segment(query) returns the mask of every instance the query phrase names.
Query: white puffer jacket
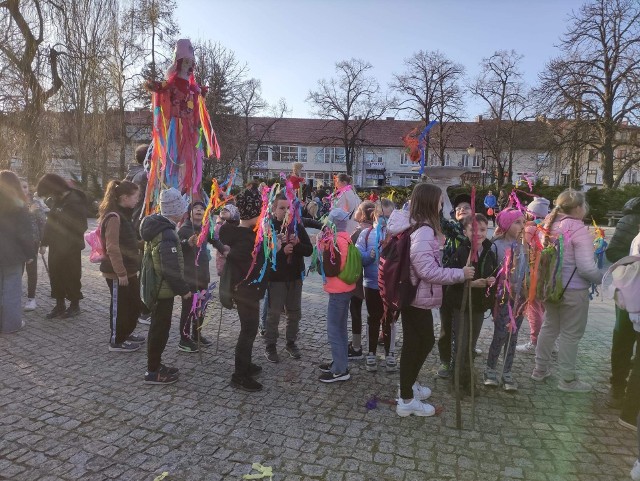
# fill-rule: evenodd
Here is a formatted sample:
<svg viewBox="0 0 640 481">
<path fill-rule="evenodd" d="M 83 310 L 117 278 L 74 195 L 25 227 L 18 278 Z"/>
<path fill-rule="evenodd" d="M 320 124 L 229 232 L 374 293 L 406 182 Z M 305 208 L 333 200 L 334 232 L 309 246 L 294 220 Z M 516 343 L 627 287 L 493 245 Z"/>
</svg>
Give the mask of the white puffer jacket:
<svg viewBox="0 0 640 481">
<path fill-rule="evenodd" d="M 439 308 L 442 303 L 442 285 L 451 285 L 464 282 L 464 274 L 462 269 L 454 268 L 445 268 L 441 266 L 441 249 L 442 243 L 437 237 L 433 229 L 429 226 L 422 226 L 411 234 L 411 248 L 410 252 L 411 268 L 411 281 L 413 285 L 418 285 L 417 293 L 412 306 L 423 309 L 430 309 Z M 414 223 L 409 217 L 409 212 L 404 210 L 395 210 L 389 218 L 387 226 L 389 234 L 393 235 L 404 231 Z"/>
</svg>

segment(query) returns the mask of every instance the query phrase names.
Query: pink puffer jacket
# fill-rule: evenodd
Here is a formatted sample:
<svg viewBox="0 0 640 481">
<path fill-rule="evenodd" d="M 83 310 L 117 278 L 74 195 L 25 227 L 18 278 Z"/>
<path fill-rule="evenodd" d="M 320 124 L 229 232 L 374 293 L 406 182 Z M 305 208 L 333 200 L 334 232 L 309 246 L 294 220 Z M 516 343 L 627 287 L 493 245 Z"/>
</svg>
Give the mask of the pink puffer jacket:
<svg viewBox="0 0 640 481">
<path fill-rule="evenodd" d="M 418 285 L 417 293 L 412 306 L 423 309 L 439 308 L 442 303 L 442 285 L 451 285 L 464 282 L 464 274 L 462 269 L 452 268 L 445 268 L 441 266 L 441 247 L 443 242 L 437 238 L 433 229 L 429 226 L 423 226 L 411 234 L 411 249 L 410 253 L 411 265 L 411 280 L 413 285 Z M 393 235 L 409 228 L 411 224 L 408 212 L 403 210 L 395 210 L 390 217 L 387 226 L 389 233 Z"/>
<path fill-rule="evenodd" d="M 564 235 L 564 256 L 562 270 L 562 282 L 569 289 L 588 289 L 591 283 L 600 284 L 602 280 L 603 274 L 597 267 L 595 262 L 593 242 L 594 238 L 583 221 L 563 214 L 559 214 L 551 227 L 551 236 Z M 575 268 L 575 273 L 571 279 Z"/>
</svg>

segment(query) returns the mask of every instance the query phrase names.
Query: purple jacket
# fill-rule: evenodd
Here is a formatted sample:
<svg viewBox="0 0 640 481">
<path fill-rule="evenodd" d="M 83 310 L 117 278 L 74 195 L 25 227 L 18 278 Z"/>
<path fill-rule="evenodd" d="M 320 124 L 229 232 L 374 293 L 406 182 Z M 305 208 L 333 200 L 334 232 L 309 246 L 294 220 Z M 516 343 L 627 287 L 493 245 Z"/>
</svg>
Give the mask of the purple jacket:
<svg viewBox="0 0 640 481">
<path fill-rule="evenodd" d="M 429 226 L 423 226 L 411 234 L 410 260 L 411 264 L 411 281 L 413 285 L 418 285 L 417 293 L 412 306 L 423 309 L 439 308 L 442 303 L 442 285 L 451 285 L 464 282 L 464 274 L 462 269 L 454 268 L 445 268 L 440 265 L 442 242 L 437 238 L 433 229 Z M 395 210 L 390 217 L 387 225 L 388 233 L 393 235 L 409 228 L 411 224 L 408 211 L 402 210 Z"/>
<path fill-rule="evenodd" d="M 597 268 L 594 257 L 593 236 L 583 221 L 564 214 L 559 214 L 551 227 L 551 235 L 556 236 L 562 234 L 564 238 L 564 254 L 562 272 L 562 279 L 563 285 L 567 285 L 567 289 L 588 289 L 591 283 L 600 284 L 602 281 L 603 273 Z M 573 270 L 577 270 L 569 283 Z"/>
</svg>

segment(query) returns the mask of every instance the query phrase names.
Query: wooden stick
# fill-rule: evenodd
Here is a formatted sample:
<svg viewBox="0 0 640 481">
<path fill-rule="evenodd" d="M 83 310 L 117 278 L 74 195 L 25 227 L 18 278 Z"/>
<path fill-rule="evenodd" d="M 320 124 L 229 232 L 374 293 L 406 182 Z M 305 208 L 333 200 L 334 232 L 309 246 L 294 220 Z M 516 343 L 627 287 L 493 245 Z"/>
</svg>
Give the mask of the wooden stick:
<svg viewBox="0 0 640 481">
<path fill-rule="evenodd" d="M 456 339 L 456 362 L 454 374 L 454 380 L 456 400 L 456 429 L 462 429 L 461 397 L 460 388 L 460 365 L 462 361 L 462 351 L 459 340 L 464 338 L 465 324 L 464 320 L 465 308 L 470 296 L 470 281 L 466 279 L 463 293 L 463 297 L 461 305 L 461 315 L 462 317 L 459 323 L 458 335 L 458 339 Z M 471 266 L 471 251 L 467 260 L 466 267 Z"/>
</svg>

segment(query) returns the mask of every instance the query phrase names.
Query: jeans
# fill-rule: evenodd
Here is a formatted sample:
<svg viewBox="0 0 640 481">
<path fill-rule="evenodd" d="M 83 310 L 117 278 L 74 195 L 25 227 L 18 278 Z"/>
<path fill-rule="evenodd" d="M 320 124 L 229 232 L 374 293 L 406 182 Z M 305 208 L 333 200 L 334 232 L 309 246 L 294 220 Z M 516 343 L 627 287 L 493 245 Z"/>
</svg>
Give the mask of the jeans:
<svg viewBox="0 0 640 481">
<path fill-rule="evenodd" d="M 110 344 L 118 344 L 124 342 L 129 335 L 135 330 L 140 312 L 140 289 L 137 275 L 128 278 L 128 286 L 120 286 L 118 279 L 106 279 L 106 281 L 111 293 L 110 314 L 110 327 L 111 331 Z"/>
<path fill-rule="evenodd" d="M 269 295 L 268 288 L 265 294 L 264 299 L 262 305 L 261 316 L 260 314 L 259 328 L 262 332 L 266 330 L 266 323 L 268 315 L 269 303 Z"/>
<path fill-rule="evenodd" d="M 401 398 L 406 400 L 414 398 L 413 391 L 413 385 L 416 381 L 423 364 L 435 343 L 435 338 L 433 326 L 433 316 L 431 310 L 418 308 L 410 306 L 401 310 L 403 333 L 404 337 L 400 361 L 400 380 Z"/>
<path fill-rule="evenodd" d="M 236 303 L 240 322 L 240 331 L 236 345 L 235 352 L 235 375 L 239 377 L 249 377 L 249 373 L 252 356 L 252 352 L 254 341 L 258 331 L 260 303 L 259 299 L 255 299 L 249 295 L 243 295 L 242 288 L 239 288 L 234 295 L 234 299 Z"/>
<path fill-rule="evenodd" d="M 348 368 L 348 316 L 350 301 L 352 297 L 352 292 L 344 293 L 330 293 L 327 311 L 327 334 L 331 349 L 333 363 L 331 369 L 332 373 L 338 375 L 347 372 Z"/>
<path fill-rule="evenodd" d="M 162 354 L 166 346 L 169 336 L 173 306 L 174 304 L 174 297 L 167 299 L 158 299 L 155 308 L 151 313 L 151 322 L 149 327 L 147 343 L 148 372 L 156 372 L 160 366 Z"/>
<path fill-rule="evenodd" d="M 620 416 L 624 420 L 631 420 L 636 419 L 640 411 L 640 356 L 636 354 L 630 374 Z M 635 339 L 640 346 L 640 332 L 635 332 Z"/>
<path fill-rule="evenodd" d="M 272 282 L 269 284 L 268 307 L 268 313 L 266 325 L 266 331 L 264 337 L 266 345 L 275 345 L 278 337 L 278 328 L 283 307 L 286 307 L 287 326 L 286 327 L 286 340 L 288 344 L 296 342 L 299 330 L 299 322 L 301 318 L 302 286 L 302 280 L 296 280 L 287 282 Z"/>
<path fill-rule="evenodd" d="M 0 332 L 5 333 L 9 333 L 17 331 L 22 328 L 22 307 L 21 303 L 22 289 L 22 274 L 23 264 L 15 264 L 17 265 L 0 267 Z"/>
<path fill-rule="evenodd" d="M 545 303 L 545 312 L 543 324 L 539 334 L 536 350 L 535 366 L 538 371 L 546 371 L 550 368 L 552 352 L 555 340 L 559 338 L 558 365 L 561 379 L 570 382 L 576 378 L 576 362 L 579 342 L 583 336 L 586 329 L 589 305 L 589 289 L 567 289 L 561 302 L 557 303 Z"/>
<path fill-rule="evenodd" d="M 610 382 L 614 396 L 618 397 L 622 397 L 627 387 L 627 378 L 631 369 L 634 346 L 635 344 L 637 353 L 636 334 L 627 311 L 621 309 L 616 306 L 616 321 L 613 333 L 611 352 L 611 373 Z"/>
<path fill-rule="evenodd" d="M 508 303 L 497 307 L 497 315 L 494 319 L 494 330 L 492 342 L 489 349 L 487 360 L 487 367 L 495 371 L 501 351 L 505 350 L 503 372 L 510 373 L 515 355 L 518 335 L 523 319 L 522 315 L 517 316 L 515 320 L 516 324 L 516 331 L 510 333 L 508 327 L 510 324 Z"/>
<path fill-rule="evenodd" d="M 31 263 L 25 264 L 25 269 L 27 273 L 27 292 L 28 290 L 27 298 L 31 299 L 35 298 L 38 274 L 38 270 L 37 257 L 35 257 Z"/>
</svg>

